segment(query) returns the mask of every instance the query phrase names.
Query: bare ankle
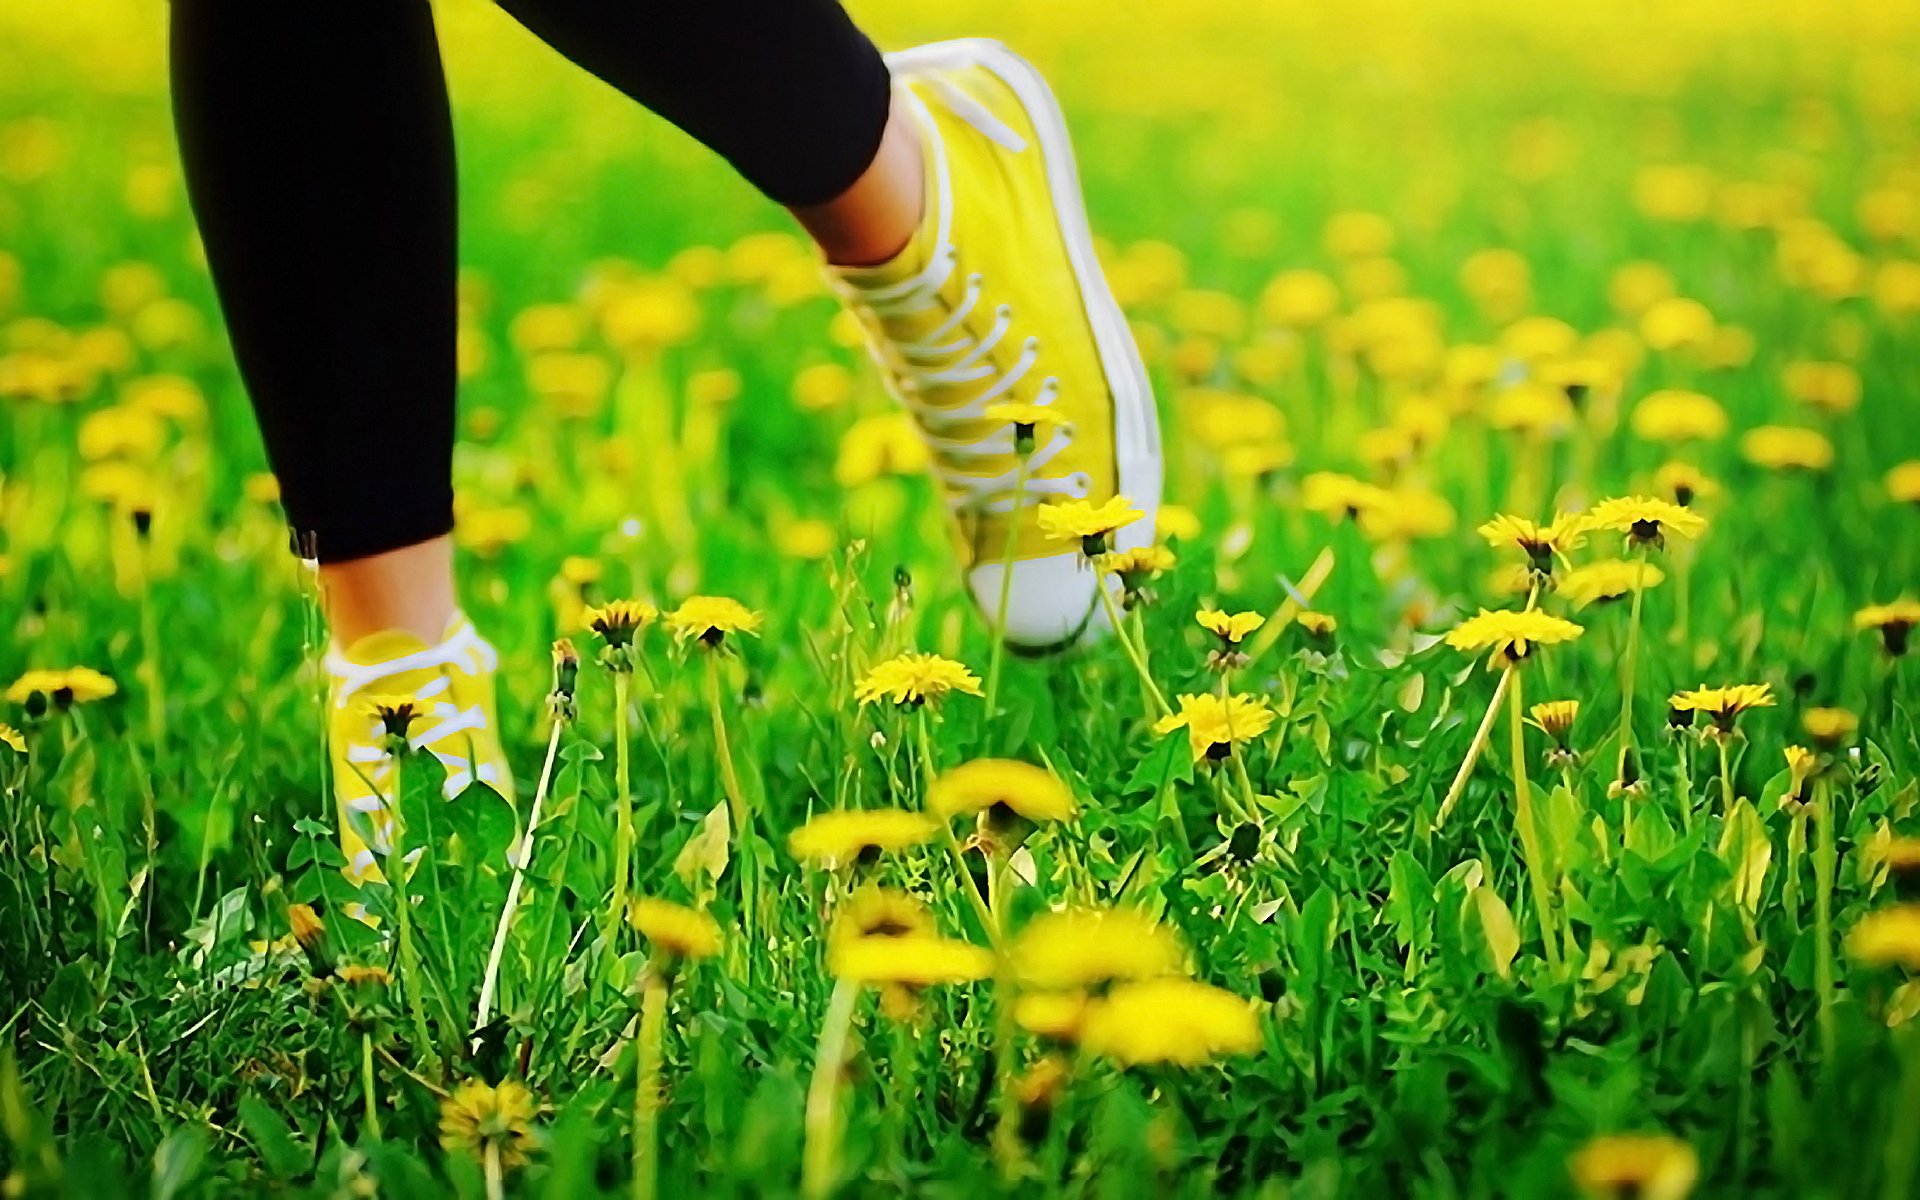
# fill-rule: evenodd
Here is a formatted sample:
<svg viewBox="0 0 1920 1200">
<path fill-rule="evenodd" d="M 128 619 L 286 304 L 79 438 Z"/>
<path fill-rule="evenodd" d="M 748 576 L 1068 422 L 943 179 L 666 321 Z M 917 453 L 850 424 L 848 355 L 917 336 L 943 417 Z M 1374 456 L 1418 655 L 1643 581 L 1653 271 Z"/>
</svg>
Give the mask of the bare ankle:
<svg viewBox="0 0 1920 1200">
<path fill-rule="evenodd" d="M 431 645 L 442 639 L 457 609 L 454 593 L 451 538 L 444 536 L 363 558 L 321 565 L 319 575 L 323 610 L 337 645 L 348 646 L 370 633 L 394 629 L 412 634 Z"/>
<path fill-rule="evenodd" d="M 856 267 L 877 265 L 897 256 L 910 241 L 921 220 L 925 202 L 925 178 L 920 137 L 906 109 L 895 106 L 872 163 L 854 184 L 839 196 L 825 203 L 791 209 L 799 222 L 821 248 L 829 262 L 838 266 Z"/>
</svg>

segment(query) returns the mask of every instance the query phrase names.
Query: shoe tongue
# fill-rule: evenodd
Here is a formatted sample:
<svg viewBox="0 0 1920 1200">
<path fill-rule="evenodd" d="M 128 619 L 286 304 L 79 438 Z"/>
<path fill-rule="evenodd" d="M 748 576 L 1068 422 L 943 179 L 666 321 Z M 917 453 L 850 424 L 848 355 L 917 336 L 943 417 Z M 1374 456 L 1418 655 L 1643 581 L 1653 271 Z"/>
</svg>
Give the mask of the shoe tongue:
<svg viewBox="0 0 1920 1200">
<path fill-rule="evenodd" d="M 376 667 L 428 650 L 427 643 L 414 634 L 401 630 L 382 630 L 361 637 L 342 652 L 347 660 L 359 666 Z M 373 691 L 407 692 L 416 690 L 434 677 L 431 668 L 420 667 L 381 676 Z"/>
</svg>

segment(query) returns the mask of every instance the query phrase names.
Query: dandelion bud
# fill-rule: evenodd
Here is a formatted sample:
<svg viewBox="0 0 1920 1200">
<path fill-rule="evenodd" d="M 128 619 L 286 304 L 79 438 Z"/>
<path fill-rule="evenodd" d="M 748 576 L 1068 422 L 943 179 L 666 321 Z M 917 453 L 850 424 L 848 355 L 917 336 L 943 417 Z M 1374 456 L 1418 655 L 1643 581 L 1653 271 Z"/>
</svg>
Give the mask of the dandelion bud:
<svg viewBox="0 0 1920 1200">
<path fill-rule="evenodd" d="M 580 661 L 577 650 L 569 639 L 562 638 L 555 641 L 552 646 L 554 684 L 549 699 L 549 704 L 557 719 L 569 719 L 573 714 L 573 703 L 576 692 Z"/>
<path fill-rule="evenodd" d="M 302 902 L 288 906 L 288 920 L 292 935 L 307 958 L 314 975 L 322 979 L 332 973 L 332 964 L 325 924 L 312 907 Z"/>
</svg>

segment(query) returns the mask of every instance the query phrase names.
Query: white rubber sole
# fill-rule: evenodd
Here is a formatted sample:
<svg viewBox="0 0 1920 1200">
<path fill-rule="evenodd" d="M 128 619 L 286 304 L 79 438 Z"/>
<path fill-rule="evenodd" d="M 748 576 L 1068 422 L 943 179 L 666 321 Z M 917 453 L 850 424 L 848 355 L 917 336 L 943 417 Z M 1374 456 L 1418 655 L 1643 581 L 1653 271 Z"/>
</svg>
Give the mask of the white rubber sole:
<svg viewBox="0 0 1920 1200">
<path fill-rule="evenodd" d="M 1151 386 L 1129 327 L 1098 263 L 1065 118 L 1047 82 L 1030 64 L 998 41 L 972 37 L 934 43 L 886 55 L 889 67 L 901 72 L 977 67 L 993 73 L 1015 93 L 1034 125 L 1058 225 L 1063 236 L 1114 402 L 1115 474 L 1119 491 L 1144 513 L 1142 518 L 1115 532 L 1114 543 L 1117 549 L 1134 549 L 1152 544 L 1163 485 L 1163 472 L 1158 417 Z M 1019 650 L 1035 652 L 1084 644 L 1106 635 L 1108 623 L 1096 590 L 1089 610 L 1077 629 L 1053 647 L 1015 644 Z"/>
</svg>

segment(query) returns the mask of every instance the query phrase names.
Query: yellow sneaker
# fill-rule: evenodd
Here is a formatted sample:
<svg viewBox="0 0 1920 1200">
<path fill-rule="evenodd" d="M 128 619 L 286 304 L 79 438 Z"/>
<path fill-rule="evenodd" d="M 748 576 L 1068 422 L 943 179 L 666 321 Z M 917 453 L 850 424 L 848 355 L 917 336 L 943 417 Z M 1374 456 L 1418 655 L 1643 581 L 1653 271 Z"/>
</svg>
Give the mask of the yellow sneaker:
<svg viewBox="0 0 1920 1200">
<path fill-rule="evenodd" d="M 383 839 L 393 820 L 388 808 L 396 783 L 395 763 L 382 747 L 384 729 L 367 702 L 378 696 L 412 697 L 421 706 L 408 737 L 413 747 L 431 752 L 446 768 L 445 793 L 450 800 L 478 779 L 512 801 L 513 783 L 497 731 L 494 674 L 498 656 L 464 615 L 456 614 L 443 640 L 433 647 L 405 631 L 382 631 L 363 637 L 346 649 L 330 648 L 324 664 L 331 681 L 329 708 L 329 753 L 348 880 L 354 883 L 382 878 L 377 862 L 389 849 Z M 355 813 L 368 830 L 373 845 L 355 829 Z"/>
<path fill-rule="evenodd" d="M 1121 550 L 1150 544 L 1161 490 L 1161 460 L 1156 409 L 1136 345 L 1097 263 L 1064 121 L 1048 86 L 1031 66 L 995 41 L 972 39 L 929 45 L 889 56 L 898 101 L 918 124 L 926 164 L 928 197 L 923 223 L 901 255 L 877 267 L 831 271 L 838 290 L 867 329 L 869 343 L 895 394 L 918 422 L 954 520 L 958 551 L 975 604 L 992 621 L 998 612 L 1009 537 L 1013 547 L 1004 638 L 1014 646 L 1040 650 L 1073 643 L 1105 629 L 1097 575 L 1078 546 L 1046 538 L 1035 516 L 1042 505 L 1078 499 L 1099 503 L 1122 494 L 1146 515 L 1117 531 L 1112 541 Z M 1008 402 L 1039 405 L 1061 421 L 1035 428 L 1023 489 L 1012 423 L 988 416 L 989 407 Z"/>
</svg>

